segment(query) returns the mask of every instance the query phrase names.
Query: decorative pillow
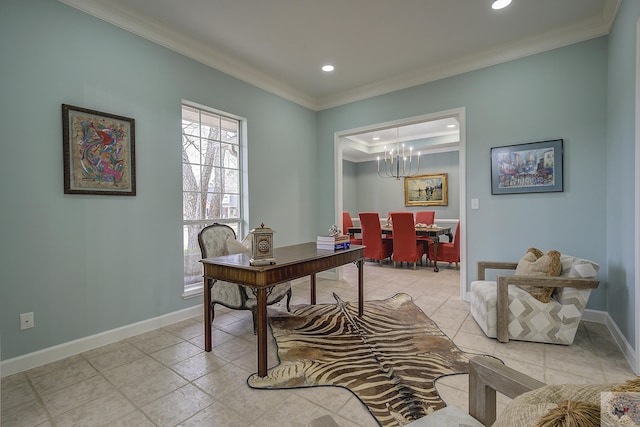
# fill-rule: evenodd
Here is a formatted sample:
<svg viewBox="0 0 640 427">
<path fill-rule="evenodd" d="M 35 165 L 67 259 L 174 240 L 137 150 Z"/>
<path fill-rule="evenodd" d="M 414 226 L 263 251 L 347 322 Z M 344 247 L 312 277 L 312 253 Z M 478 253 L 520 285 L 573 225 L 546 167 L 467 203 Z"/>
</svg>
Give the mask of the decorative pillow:
<svg viewBox="0 0 640 427">
<path fill-rule="evenodd" d="M 539 420 L 563 402 L 569 400 L 576 402 L 587 402 L 599 405 L 602 393 L 610 391 L 616 384 L 564 384 L 562 385 L 548 385 L 517 396 L 503 410 L 492 427 L 534 427 Z M 595 426 L 599 425 L 599 419 Z"/>
<path fill-rule="evenodd" d="M 526 253 L 519 262 L 516 268 L 515 274 L 517 275 L 550 277 L 559 275 L 561 271 L 560 252 L 555 250 L 551 250 L 544 255 L 538 248 L 529 248 Z M 548 303 L 554 290 L 554 287 L 547 287 L 520 285 L 519 287 L 526 291 L 538 300 L 544 303 Z"/>
<path fill-rule="evenodd" d="M 633 379 L 628 380 L 624 383 L 618 385 L 611 390 L 613 392 L 640 392 L 640 376 Z"/>
<path fill-rule="evenodd" d="M 598 403 L 567 400 L 562 402 L 538 419 L 534 427 L 600 427 L 600 407 Z"/>
<path fill-rule="evenodd" d="M 225 243 L 225 255 L 237 254 L 242 253 L 248 253 L 249 249 L 244 245 L 240 242 L 230 236 L 228 236 Z"/>
</svg>

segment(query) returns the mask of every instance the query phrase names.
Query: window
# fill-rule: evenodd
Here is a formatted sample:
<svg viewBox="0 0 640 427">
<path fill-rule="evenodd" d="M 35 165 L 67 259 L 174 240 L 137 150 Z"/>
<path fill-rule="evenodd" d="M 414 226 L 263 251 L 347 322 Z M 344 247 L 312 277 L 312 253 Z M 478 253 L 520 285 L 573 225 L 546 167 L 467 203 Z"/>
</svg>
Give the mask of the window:
<svg viewBox="0 0 640 427">
<path fill-rule="evenodd" d="M 201 257 L 197 236 L 202 228 L 215 222 L 228 224 L 240 235 L 243 222 L 242 218 L 241 169 L 241 120 L 226 114 L 188 104 L 182 104 L 182 150 L 184 273 L 184 286 L 187 293 L 199 291 L 202 285 L 202 267 L 199 261 Z"/>
</svg>

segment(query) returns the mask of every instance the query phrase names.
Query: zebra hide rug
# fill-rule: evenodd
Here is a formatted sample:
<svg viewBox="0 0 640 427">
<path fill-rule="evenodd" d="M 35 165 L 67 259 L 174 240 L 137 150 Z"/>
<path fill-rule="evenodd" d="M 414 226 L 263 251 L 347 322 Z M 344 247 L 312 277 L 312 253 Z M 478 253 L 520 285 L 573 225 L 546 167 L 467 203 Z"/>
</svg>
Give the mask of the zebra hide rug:
<svg viewBox="0 0 640 427">
<path fill-rule="evenodd" d="M 338 304 L 302 305 L 292 307 L 291 313 L 275 313 L 268 318 L 278 347 L 279 365 L 270 369 L 265 377 L 251 376 L 247 382 L 252 388 L 290 388 L 320 386 L 337 386 L 347 388 L 359 398 L 382 426 L 401 426 L 446 406 L 436 391 L 433 381 L 443 376 L 468 372 L 468 361 L 474 354 L 461 351 L 413 302 L 410 296 L 401 293 L 382 301 L 365 301 L 363 318 L 357 316 L 357 303 L 345 302 L 334 294 Z"/>
</svg>

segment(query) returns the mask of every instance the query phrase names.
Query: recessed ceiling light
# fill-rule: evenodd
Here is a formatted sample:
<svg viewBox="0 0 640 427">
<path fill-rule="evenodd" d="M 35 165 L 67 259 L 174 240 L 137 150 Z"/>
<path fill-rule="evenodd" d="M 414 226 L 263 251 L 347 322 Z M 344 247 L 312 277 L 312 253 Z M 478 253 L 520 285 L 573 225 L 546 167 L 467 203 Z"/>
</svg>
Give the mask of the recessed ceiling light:
<svg viewBox="0 0 640 427">
<path fill-rule="evenodd" d="M 501 9 L 506 7 L 510 4 L 512 0 L 494 0 L 492 4 L 492 8 L 496 10 Z"/>
<path fill-rule="evenodd" d="M 329 72 L 334 71 L 334 66 L 332 65 L 327 65 L 329 64 L 322 66 L 322 71 Z"/>
<path fill-rule="evenodd" d="M 451 124 L 447 125 L 447 128 L 454 128 L 457 126 L 454 124 Z"/>
<path fill-rule="evenodd" d="M 375 141 L 380 140 L 380 137 L 373 137 L 374 142 Z"/>
</svg>

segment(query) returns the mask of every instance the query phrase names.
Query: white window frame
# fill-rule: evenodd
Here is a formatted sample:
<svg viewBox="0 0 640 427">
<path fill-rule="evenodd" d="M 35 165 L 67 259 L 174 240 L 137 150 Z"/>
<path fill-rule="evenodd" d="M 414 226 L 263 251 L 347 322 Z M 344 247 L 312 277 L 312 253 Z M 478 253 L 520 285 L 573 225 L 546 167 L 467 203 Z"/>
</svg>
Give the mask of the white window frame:
<svg viewBox="0 0 640 427">
<path fill-rule="evenodd" d="M 182 99 L 181 106 L 181 124 L 182 122 L 182 107 L 185 106 L 233 120 L 237 121 L 239 133 L 238 138 L 238 211 L 239 209 L 238 218 L 229 219 L 225 218 L 184 219 L 184 203 L 183 206 L 182 234 L 183 259 L 184 265 L 186 265 L 185 242 L 185 226 L 196 224 L 209 225 L 215 222 L 224 224 L 228 224 L 237 230 L 237 234 L 239 238 L 244 236 L 248 221 L 245 217 L 246 207 L 248 199 L 247 182 L 247 171 L 245 165 L 247 165 L 247 141 L 246 136 L 247 122 L 245 118 L 223 111 Z M 183 270 L 183 283 L 184 289 L 182 297 L 186 299 L 202 295 L 203 291 L 203 280 L 187 284 L 185 278 L 187 272 Z M 182 138 L 182 124 L 181 127 L 181 139 L 180 143 L 182 148 L 183 141 Z M 184 197 L 184 184 L 181 185 L 182 191 L 182 197 Z M 183 166 L 182 156 L 180 162 L 181 170 Z"/>
</svg>

